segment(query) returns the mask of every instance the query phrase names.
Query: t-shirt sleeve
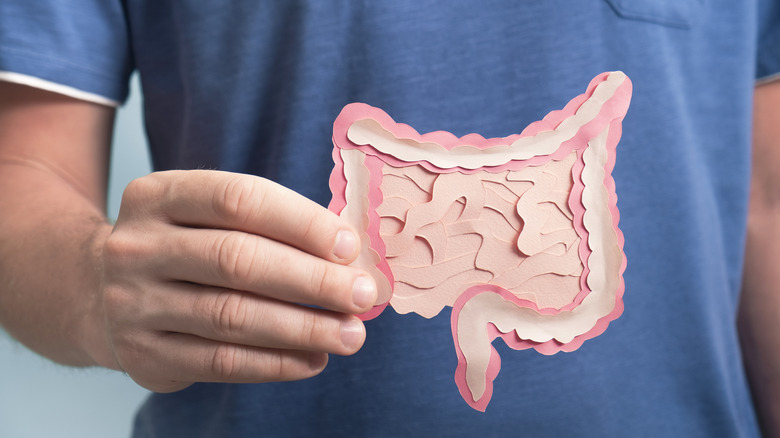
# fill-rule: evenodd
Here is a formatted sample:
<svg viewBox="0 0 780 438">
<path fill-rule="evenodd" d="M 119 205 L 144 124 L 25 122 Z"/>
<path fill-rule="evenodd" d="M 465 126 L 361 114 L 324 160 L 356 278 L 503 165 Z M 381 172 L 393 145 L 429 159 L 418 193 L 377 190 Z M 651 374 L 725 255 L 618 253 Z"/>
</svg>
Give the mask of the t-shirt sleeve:
<svg viewBox="0 0 780 438">
<path fill-rule="evenodd" d="M 34 86 L 38 84 L 53 91 L 74 90 L 84 96 L 97 95 L 109 102 L 122 103 L 127 98 L 129 78 L 134 68 L 131 53 L 128 29 L 121 0 L 24 0 L 0 2 L 0 70 L 3 74 L 3 79 L 25 83 Z M 48 87 L 44 84 L 54 84 L 60 86 Z"/>
<path fill-rule="evenodd" d="M 758 19 L 759 23 L 758 32 L 758 48 L 756 70 L 756 79 L 761 82 L 780 79 L 780 0 L 761 0 L 760 5 Z"/>
</svg>

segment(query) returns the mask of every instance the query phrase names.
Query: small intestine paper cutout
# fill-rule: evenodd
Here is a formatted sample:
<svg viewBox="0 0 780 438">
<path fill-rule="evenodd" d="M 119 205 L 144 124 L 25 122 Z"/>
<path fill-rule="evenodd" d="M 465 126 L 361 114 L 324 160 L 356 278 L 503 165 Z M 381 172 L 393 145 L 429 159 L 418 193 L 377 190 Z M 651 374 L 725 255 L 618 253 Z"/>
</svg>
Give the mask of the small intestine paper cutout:
<svg viewBox="0 0 780 438">
<path fill-rule="evenodd" d="M 586 340 L 601 334 L 622 312 L 623 274 L 626 265 L 615 190 L 611 173 L 633 85 L 623 72 L 610 72 L 595 77 L 586 91 L 559 110 L 528 126 L 521 134 L 489 139 L 473 133 L 460 138 L 442 130 L 422 135 L 409 126 L 397 123 L 381 110 L 361 103 L 347 104 L 334 123 L 334 168 L 329 182 L 333 195 L 329 208 L 352 223 L 362 234 L 360 255 L 353 265 L 370 272 L 379 285 L 379 304 L 362 319 L 376 318 L 389 304 L 400 314 L 413 312 L 430 319 L 447 306 L 452 306 L 451 329 L 458 360 L 455 381 L 463 399 L 476 410 L 484 411 L 489 403 L 501 360 L 491 343 L 498 337 L 515 350 L 532 348 L 545 355 L 576 350 Z"/>
</svg>

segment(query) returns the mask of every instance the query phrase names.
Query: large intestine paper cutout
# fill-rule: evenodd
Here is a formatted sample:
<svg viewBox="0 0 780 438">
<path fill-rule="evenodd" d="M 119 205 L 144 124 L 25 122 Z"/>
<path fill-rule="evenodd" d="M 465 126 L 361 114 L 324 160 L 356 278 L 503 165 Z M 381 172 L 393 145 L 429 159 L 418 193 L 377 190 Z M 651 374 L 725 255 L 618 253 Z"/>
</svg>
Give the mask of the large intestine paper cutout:
<svg viewBox="0 0 780 438">
<path fill-rule="evenodd" d="M 412 312 L 431 319 L 446 306 L 452 306 L 451 325 L 458 363 L 454 379 L 465 402 L 483 412 L 489 403 L 501 360 L 491 343 L 499 336 L 511 349 L 534 349 L 543 354 L 575 351 L 586 340 L 601 334 L 622 312 L 623 274 L 626 266 L 614 182 L 611 176 L 623 122 L 631 97 L 632 84 L 623 72 L 610 72 L 595 77 L 585 92 L 518 134 L 502 138 L 485 138 L 475 133 L 459 138 L 443 130 L 421 135 L 409 126 L 397 123 L 381 110 L 361 103 L 347 104 L 334 123 L 334 168 L 329 182 L 333 195 L 329 208 L 352 223 L 362 233 L 360 257 L 352 264 L 371 273 L 379 287 L 379 305 L 362 317 L 367 320 L 378 316 L 388 304 L 401 314 Z"/>
</svg>

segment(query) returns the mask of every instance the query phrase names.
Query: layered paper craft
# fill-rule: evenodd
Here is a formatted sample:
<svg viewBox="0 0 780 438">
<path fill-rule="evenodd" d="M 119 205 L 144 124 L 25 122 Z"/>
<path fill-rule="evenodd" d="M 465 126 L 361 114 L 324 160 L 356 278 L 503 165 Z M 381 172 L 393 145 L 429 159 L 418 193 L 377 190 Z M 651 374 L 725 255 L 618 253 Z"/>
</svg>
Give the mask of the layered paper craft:
<svg viewBox="0 0 780 438">
<path fill-rule="evenodd" d="M 484 411 L 489 403 L 501 361 L 491 342 L 500 337 L 512 349 L 534 349 L 543 354 L 577 350 L 584 341 L 600 334 L 622 313 L 623 275 L 626 266 L 615 189 L 611 173 L 632 88 L 630 80 L 621 72 L 610 72 L 595 77 L 585 92 L 518 134 L 496 139 L 470 134 L 460 138 L 443 131 L 420 134 L 408 125 L 398 124 L 381 110 L 358 102 L 345 107 L 334 123 L 334 168 L 329 182 L 333 195 L 329 208 L 352 223 L 362 234 L 362 250 L 354 265 L 372 274 L 378 286 L 380 304 L 362 318 L 375 318 L 390 304 L 400 314 L 412 312 L 432 319 L 446 306 L 452 306 L 451 328 L 458 359 L 455 380 L 462 397 L 473 408 Z"/>
</svg>

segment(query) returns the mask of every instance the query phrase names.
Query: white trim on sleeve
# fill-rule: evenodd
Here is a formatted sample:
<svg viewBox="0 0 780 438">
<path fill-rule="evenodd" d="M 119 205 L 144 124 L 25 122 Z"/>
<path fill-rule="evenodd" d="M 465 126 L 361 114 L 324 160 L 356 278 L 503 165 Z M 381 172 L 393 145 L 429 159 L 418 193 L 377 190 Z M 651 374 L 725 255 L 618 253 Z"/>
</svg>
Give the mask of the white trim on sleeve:
<svg viewBox="0 0 780 438">
<path fill-rule="evenodd" d="M 756 81 L 756 85 L 761 85 L 780 80 L 780 73 L 776 73 L 762 78 Z"/>
<path fill-rule="evenodd" d="M 60 84 L 29 75 L 5 71 L 0 71 L 0 81 L 10 82 L 28 86 L 64 95 L 78 99 L 102 105 L 113 107 L 119 107 L 121 103 L 93 93 L 83 91 L 72 87 Z"/>
</svg>

